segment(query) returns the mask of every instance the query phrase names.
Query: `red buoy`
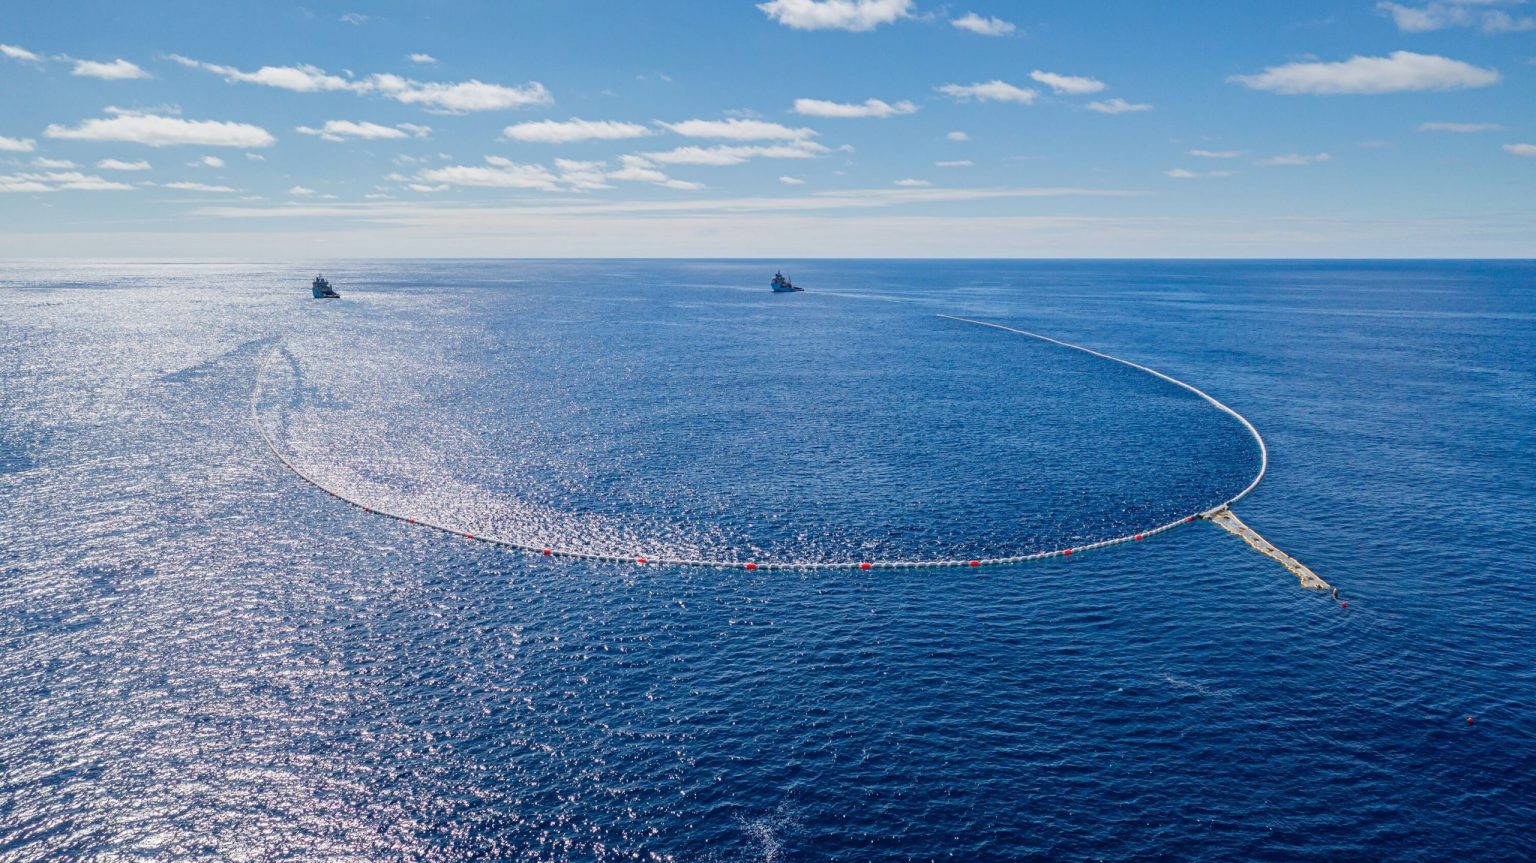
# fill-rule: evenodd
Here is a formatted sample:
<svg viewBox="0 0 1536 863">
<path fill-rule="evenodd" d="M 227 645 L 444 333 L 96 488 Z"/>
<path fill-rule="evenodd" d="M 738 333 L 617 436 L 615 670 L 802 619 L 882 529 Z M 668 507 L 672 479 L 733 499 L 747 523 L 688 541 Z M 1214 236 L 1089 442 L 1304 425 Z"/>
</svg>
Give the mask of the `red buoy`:
<svg viewBox="0 0 1536 863">
<path fill-rule="evenodd" d="M 410 518 L 408 517 L 407 519 L 408 523 L 412 524 L 416 523 L 414 518 Z"/>
<path fill-rule="evenodd" d="M 640 565 L 645 565 L 647 562 L 646 558 L 642 557 L 636 559 L 636 563 Z"/>
<path fill-rule="evenodd" d="M 1063 555 L 1065 556 L 1069 556 L 1073 553 L 1073 549 L 1067 549 L 1063 551 Z"/>
<path fill-rule="evenodd" d="M 1474 717 L 1468 716 L 1466 719 L 1466 724 L 1470 725 L 1474 724 Z"/>
<path fill-rule="evenodd" d="M 476 538 L 474 534 L 466 534 L 465 537 L 472 540 Z"/>
<path fill-rule="evenodd" d="M 749 562 L 745 564 L 745 569 L 750 570 L 755 570 L 757 565 L 753 562 Z"/>
<path fill-rule="evenodd" d="M 1135 535 L 1135 540 L 1140 541 L 1143 539 L 1143 534 L 1139 533 Z"/>
<path fill-rule="evenodd" d="M 542 550 L 542 555 L 548 556 L 552 554 L 552 550 L 547 548 Z"/>
<path fill-rule="evenodd" d="M 968 562 L 971 567 L 976 567 L 980 566 L 980 560 L 972 560 Z"/>
<path fill-rule="evenodd" d="M 1347 610 L 1348 605 L 1348 601 L 1342 601 L 1341 604 L 1341 608 L 1346 608 Z"/>
<path fill-rule="evenodd" d="M 1189 516 L 1185 519 L 1186 523 L 1192 522 L 1195 518 L 1195 516 Z"/>
<path fill-rule="evenodd" d="M 860 569 L 867 570 L 871 569 L 871 564 L 866 562 L 860 564 Z"/>
</svg>

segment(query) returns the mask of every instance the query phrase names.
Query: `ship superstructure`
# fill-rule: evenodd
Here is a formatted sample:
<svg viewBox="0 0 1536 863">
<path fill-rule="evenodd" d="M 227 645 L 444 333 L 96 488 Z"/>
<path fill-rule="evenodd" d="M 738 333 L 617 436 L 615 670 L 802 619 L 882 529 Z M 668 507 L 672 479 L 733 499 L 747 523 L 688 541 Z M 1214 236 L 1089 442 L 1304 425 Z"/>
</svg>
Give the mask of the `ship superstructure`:
<svg viewBox="0 0 1536 863">
<path fill-rule="evenodd" d="M 776 273 L 770 284 L 773 291 L 779 293 L 800 292 L 804 289 L 793 284 L 790 280 L 780 272 Z"/>
</svg>

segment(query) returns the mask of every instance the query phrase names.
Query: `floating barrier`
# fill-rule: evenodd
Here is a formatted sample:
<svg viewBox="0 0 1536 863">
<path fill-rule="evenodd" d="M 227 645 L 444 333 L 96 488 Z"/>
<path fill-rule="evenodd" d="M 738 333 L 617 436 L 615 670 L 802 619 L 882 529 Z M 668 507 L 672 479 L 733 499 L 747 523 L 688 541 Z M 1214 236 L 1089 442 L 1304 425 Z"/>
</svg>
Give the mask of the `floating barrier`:
<svg viewBox="0 0 1536 863">
<path fill-rule="evenodd" d="M 1223 507 L 1218 512 L 1206 516 L 1210 521 L 1242 539 L 1251 547 L 1268 557 L 1279 562 L 1299 578 L 1300 585 L 1304 588 L 1322 591 L 1332 591 L 1334 599 L 1338 598 L 1337 589 L 1319 577 L 1309 568 L 1294 558 L 1275 547 L 1237 517 L 1229 508 Z"/>
<path fill-rule="evenodd" d="M 1338 590 L 1293 557 L 1281 551 L 1240 520 L 1229 508 L 1253 491 L 1266 474 L 1268 466 L 1267 446 L 1256 428 L 1244 416 L 1198 388 L 1151 368 L 1094 350 L 1034 333 L 994 323 L 946 315 L 938 315 L 946 319 L 989 327 L 1038 339 L 1128 366 L 1162 379 L 1190 391 L 1221 411 L 1233 417 L 1249 432 L 1259 449 L 1261 458 L 1259 470 L 1251 482 L 1233 498 L 1205 512 L 1185 517 L 1184 523 L 1192 522 L 1197 518 L 1208 520 L 1239 537 L 1260 553 L 1279 562 L 1298 577 L 1302 588 L 1332 592 L 1334 599 L 1338 599 Z M 1134 534 L 1134 541 L 1142 541 L 1144 533 Z M 1151 535 L 1168 528 L 1164 527 L 1144 534 Z M 1348 602 L 1341 602 L 1341 607 L 1347 608 Z"/>
<path fill-rule="evenodd" d="M 464 528 L 440 524 L 420 517 L 398 514 L 348 497 L 317 482 L 283 452 L 262 425 L 259 406 L 266 369 L 283 346 L 275 345 L 258 370 L 249 403 L 253 425 L 272 454 L 292 473 L 306 483 L 368 513 L 484 543 L 548 557 L 645 565 L 773 570 L 871 570 L 1010 566 L 1059 558 L 1064 560 L 1075 554 L 1099 550 L 1156 536 L 1199 519 L 1214 520 L 1220 513 L 1232 518 L 1229 507 L 1253 491 L 1268 470 L 1268 449 L 1256 428 L 1242 415 L 1196 387 L 1151 368 L 1081 346 L 999 324 L 941 314 L 939 318 L 991 328 L 1036 339 L 1129 366 L 1187 390 L 1238 421 L 1253 438 L 1260 451 L 1260 467 L 1253 480 L 1235 496 L 1213 508 L 1131 534 L 1068 548 L 1004 557 L 967 559 L 929 559 L 855 562 L 825 561 L 758 562 L 723 559 L 691 559 L 644 555 L 598 553 L 484 534 L 468 533 Z M 1326 590 L 1328 585 L 1313 574 L 1313 578 Z"/>
</svg>

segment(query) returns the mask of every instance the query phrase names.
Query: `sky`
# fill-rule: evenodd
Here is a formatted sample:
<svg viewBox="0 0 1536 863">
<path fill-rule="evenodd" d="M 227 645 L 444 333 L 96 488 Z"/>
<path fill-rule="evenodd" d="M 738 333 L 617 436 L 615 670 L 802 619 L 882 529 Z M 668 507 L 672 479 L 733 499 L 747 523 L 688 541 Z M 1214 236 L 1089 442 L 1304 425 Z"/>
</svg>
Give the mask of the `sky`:
<svg viewBox="0 0 1536 863">
<path fill-rule="evenodd" d="M 0 18 L 0 257 L 286 259 L 358 257 L 1536 257 L 1536 7 L 1524 0 L 1298 0 L 1282 3 L 845 0 L 589 0 L 326 2 L 61 1 L 7 4 Z"/>
</svg>

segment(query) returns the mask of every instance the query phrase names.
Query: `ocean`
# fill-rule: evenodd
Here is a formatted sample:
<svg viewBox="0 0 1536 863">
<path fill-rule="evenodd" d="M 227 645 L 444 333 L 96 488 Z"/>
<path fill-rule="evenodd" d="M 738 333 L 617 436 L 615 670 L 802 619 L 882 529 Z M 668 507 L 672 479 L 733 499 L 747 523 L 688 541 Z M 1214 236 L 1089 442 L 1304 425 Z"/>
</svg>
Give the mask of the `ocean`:
<svg viewBox="0 0 1536 863">
<path fill-rule="evenodd" d="M 0 266 L 0 860 L 931 860 L 1520 860 L 1536 856 L 1536 453 L 1536 263 L 1515 261 L 390 261 L 304 263 L 24 262 Z M 1016 556 L 1120 537 L 1221 503 L 1246 486 L 1260 466 L 1256 442 L 1236 420 L 1169 382 L 1088 354 L 941 315 L 1000 323 L 1142 363 L 1202 389 L 1251 420 L 1269 446 L 1268 474 L 1236 512 L 1339 589 L 1343 605 L 1204 521 L 1119 547 L 1015 566 L 860 570 L 635 564 L 632 558 L 823 564 Z M 500 547 L 458 534 L 626 558 L 621 562 L 562 559 Z M 781 266 L 806 293 L 775 296 L 766 283 Z M 342 292 L 335 302 L 308 297 L 317 269 Z M 262 433 L 316 484 L 304 483 L 269 450 Z M 450 534 L 362 507 L 453 527 Z"/>
</svg>

